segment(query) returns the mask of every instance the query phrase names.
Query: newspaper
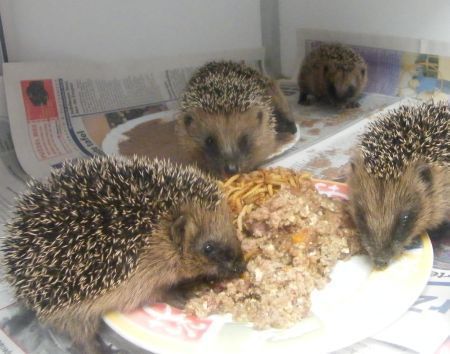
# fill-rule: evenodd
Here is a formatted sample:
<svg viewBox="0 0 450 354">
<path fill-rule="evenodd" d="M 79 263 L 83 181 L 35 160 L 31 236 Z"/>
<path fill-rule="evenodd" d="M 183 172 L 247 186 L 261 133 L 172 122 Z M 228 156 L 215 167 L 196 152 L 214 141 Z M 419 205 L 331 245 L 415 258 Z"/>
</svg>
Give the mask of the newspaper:
<svg viewBox="0 0 450 354">
<path fill-rule="evenodd" d="M 215 53 L 210 55 L 115 63 L 76 62 L 72 63 L 11 63 L 4 66 L 4 91 L 1 83 L 0 91 L 0 224 L 4 223 L 16 195 L 21 192 L 30 177 L 41 178 L 48 175 L 51 167 L 58 167 L 64 160 L 89 157 L 97 154 L 114 153 L 125 155 L 137 153 L 149 156 L 160 156 L 178 159 L 180 151 L 174 150 L 173 123 L 177 117 L 178 99 L 193 71 L 208 60 L 221 58 L 242 61 L 263 72 L 263 50 L 259 48 L 232 52 Z M 421 100 L 420 89 L 414 93 L 392 89 L 400 86 L 400 82 L 382 85 L 389 73 L 372 78 L 361 102 L 361 107 L 355 110 L 337 111 L 333 107 L 314 106 L 305 107 L 297 105 L 298 91 L 294 79 L 281 81 L 281 87 L 287 96 L 300 129 L 300 137 L 288 150 L 267 163 L 308 170 L 318 176 L 338 180 L 345 179 L 347 163 L 356 137 L 379 112 L 393 105 L 407 102 L 401 96 L 410 96 Z M 413 351 L 434 353 L 450 333 L 450 261 L 447 257 L 450 239 L 446 235 L 435 249 L 443 248 L 441 253 L 437 252 L 432 277 L 423 294 L 405 317 L 378 335 L 341 351 L 342 353 L 387 351 L 396 352 Z M 70 353 L 74 350 L 68 340 L 39 325 L 33 317 L 16 303 L 8 286 L 0 283 L 0 352 Z M 325 40 L 319 37 L 306 38 L 303 44 L 306 51 L 311 50 L 318 41 Z M 366 57 L 371 63 L 375 57 L 385 54 L 385 49 L 373 48 Z M 426 342 L 409 334 L 432 329 Z M 401 75 L 402 69 L 390 61 L 384 64 L 397 69 Z M 105 329 L 105 338 L 115 336 Z"/>
</svg>

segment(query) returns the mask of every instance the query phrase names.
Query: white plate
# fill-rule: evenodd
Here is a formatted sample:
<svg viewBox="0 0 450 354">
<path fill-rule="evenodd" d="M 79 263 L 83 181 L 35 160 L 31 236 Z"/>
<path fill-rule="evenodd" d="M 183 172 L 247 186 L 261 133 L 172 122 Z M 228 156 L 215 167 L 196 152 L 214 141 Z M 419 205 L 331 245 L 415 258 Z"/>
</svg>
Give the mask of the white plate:
<svg viewBox="0 0 450 354">
<path fill-rule="evenodd" d="M 133 119 L 126 122 L 115 127 L 107 134 L 102 143 L 102 150 L 109 155 L 116 155 L 120 154 L 119 144 L 130 139 L 125 133 L 144 123 L 158 119 L 163 119 L 168 122 L 176 117 L 178 111 L 165 111 L 152 114 L 142 116 L 142 117 Z M 268 157 L 268 160 L 280 155 L 293 147 L 300 139 L 300 126 L 296 123 L 297 131 L 292 141 L 280 147 L 278 151 Z"/>
<path fill-rule="evenodd" d="M 118 125 L 111 130 L 105 137 L 102 143 L 102 149 L 106 154 L 111 155 L 120 155 L 119 145 L 124 141 L 129 140 L 129 137 L 125 134 L 134 128 L 143 123 L 154 120 L 159 119 L 163 119 L 169 121 L 175 117 L 176 111 L 164 111 L 161 112 L 145 115 L 141 117 L 129 120 L 124 123 Z"/>
<path fill-rule="evenodd" d="M 115 312 L 108 314 L 104 319 L 107 324 L 120 335 L 135 345 L 155 353 L 167 354 L 182 353 L 221 353 L 246 354 L 254 352 L 263 353 L 320 353 L 334 351 L 350 345 L 374 334 L 385 328 L 404 314 L 420 295 L 429 277 L 433 261 L 433 253 L 431 243 L 427 235 L 423 235 L 403 256 L 383 271 L 372 271 L 372 267 L 366 256 L 356 256 L 345 262 L 339 262 L 332 273 L 332 281 L 322 290 L 312 294 L 312 315 L 290 329 L 257 331 L 247 324 L 232 322 L 228 316 L 213 316 L 203 319 L 188 316 L 181 311 L 164 304 L 146 307 L 127 314 Z M 317 181 L 316 188 L 327 195 L 345 198 L 347 193 L 347 185 L 325 181 Z"/>
</svg>

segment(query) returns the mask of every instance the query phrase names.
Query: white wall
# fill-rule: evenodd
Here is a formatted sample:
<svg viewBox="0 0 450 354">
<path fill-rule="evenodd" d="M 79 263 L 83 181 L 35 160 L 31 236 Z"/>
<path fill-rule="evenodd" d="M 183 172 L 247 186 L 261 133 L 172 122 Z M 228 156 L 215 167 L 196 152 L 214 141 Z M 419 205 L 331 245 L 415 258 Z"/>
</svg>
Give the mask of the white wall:
<svg viewBox="0 0 450 354">
<path fill-rule="evenodd" d="M 366 33 L 435 40 L 450 42 L 450 0 L 435 0 L 431 1 L 421 0 L 279 0 L 282 69 L 283 75 L 292 76 L 300 62 L 297 55 L 296 30 L 300 28 L 314 28 L 361 33 Z"/>
<path fill-rule="evenodd" d="M 0 3 L 10 61 L 46 60 L 79 58 L 109 61 L 119 59 L 187 54 L 261 46 L 260 4 L 259 0 L 87 0 L 1 0 Z"/>
<path fill-rule="evenodd" d="M 8 52 L 10 61 L 73 59 L 115 60 L 119 59 L 188 54 L 203 52 L 261 46 L 260 0 L 0 0 L 0 8 L 7 38 Z M 450 41 L 450 0 L 422 0 L 279 0 L 282 70 L 285 75 L 292 75 L 298 66 L 296 32 L 298 28 L 318 28 L 342 31 L 360 32 Z"/>
</svg>

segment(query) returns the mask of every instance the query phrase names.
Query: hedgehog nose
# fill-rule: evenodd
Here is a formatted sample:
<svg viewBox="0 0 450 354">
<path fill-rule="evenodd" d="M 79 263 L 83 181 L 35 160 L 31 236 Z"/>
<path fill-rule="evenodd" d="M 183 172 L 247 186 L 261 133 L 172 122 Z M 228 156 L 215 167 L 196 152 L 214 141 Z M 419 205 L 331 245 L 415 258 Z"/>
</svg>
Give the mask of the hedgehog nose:
<svg viewBox="0 0 450 354">
<path fill-rule="evenodd" d="M 385 258 L 381 257 L 378 257 L 373 260 L 375 268 L 379 270 L 383 270 L 384 269 L 388 266 L 389 262 L 389 260 Z"/>
<path fill-rule="evenodd" d="M 246 264 L 243 259 L 242 261 L 241 259 L 236 261 L 235 261 L 231 269 L 234 273 L 239 274 L 243 273 L 246 269 Z"/>
<path fill-rule="evenodd" d="M 237 164 L 231 163 L 227 163 L 226 165 L 225 163 L 224 169 L 225 173 L 230 174 L 228 175 L 235 174 L 240 171 L 238 167 Z"/>
<path fill-rule="evenodd" d="M 353 97 L 355 94 L 356 90 L 355 86 L 351 85 L 347 90 L 347 92 L 346 96 L 349 98 Z"/>
<path fill-rule="evenodd" d="M 332 83 L 328 83 L 328 85 L 327 89 L 330 96 L 334 98 L 337 98 L 337 91 L 335 85 Z"/>
</svg>

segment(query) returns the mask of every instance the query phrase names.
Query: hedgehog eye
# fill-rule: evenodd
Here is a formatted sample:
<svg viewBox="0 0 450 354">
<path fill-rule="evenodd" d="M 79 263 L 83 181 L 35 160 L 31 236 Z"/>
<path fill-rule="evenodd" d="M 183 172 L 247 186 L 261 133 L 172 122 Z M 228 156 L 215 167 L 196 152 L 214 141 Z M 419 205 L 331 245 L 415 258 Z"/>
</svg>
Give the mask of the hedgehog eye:
<svg viewBox="0 0 450 354">
<path fill-rule="evenodd" d="M 416 213 L 412 210 L 408 210 L 401 213 L 400 214 L 398 220 L 397 227 L 395 231 L 395 237 L 398 239 L 404 239 L 407 237 L 412 225 L 415 214 Z"/>
<path fill-rule="evenodd" d="M 220 154 L 218 143 L 215 137 L 211 135 L 210 135 L 205 138 L 203 142 L 204 146 L 204 152 L 208 155 L 210 155 L 210 157 L 215 158 Z"/>
<path fill-rule="evenodd" d="M 193 120 L 193 117 L 190 115 L 185 115 L 183 119 L 184 121 L 184 123 L 186 127 L 190 126 Z"/>
<path fill-rule="evenodd" d="M 250 148 L 250 144 L 249 137 L 246 133 L 245 135 L 242 135 L 239 140 L 238 143 L 239 150 L 243 153 L 248 153 Z"/>
<path fill-rule="evenodd" d="M 326 74 L 327 73 L 329 69 L 327 65 L 326 64 L 323 68 L 324 73 Z"/>
<path fill-rule="evenodd" d="M 203 253 L 207 256 L 211 255 L 215 249 L 215 247 L 212 242 L 206 242 L 203 246 Z"/>
<path fill-rule="evenodd" d="M 205 140 L 205 146 L 209 148 L 210 148 L 215 146 L 215 140 L 212 136 L 208 136 Z"/>
<path fill-rule="evenodd" d="M 410 213 L 408 212 L 404 212 L 400 214 L 399 221 L 398 231 L 402 231 L 405 229 L 409 222 L 411 218 Z"/>
<path fill-rule="evenodd" d="M 400 221 L 402 225 L 404 225 L 409 221 L 410 217 L 409 213 L 405 213 L 407 214 L 402 214 L 400 218 Z"/>
<path fill-rule="evenodd" d="M 364 70 L 366 69 L 361 69 L 361 75 L 364 76 L 366 71 Z"/>
</svg>

